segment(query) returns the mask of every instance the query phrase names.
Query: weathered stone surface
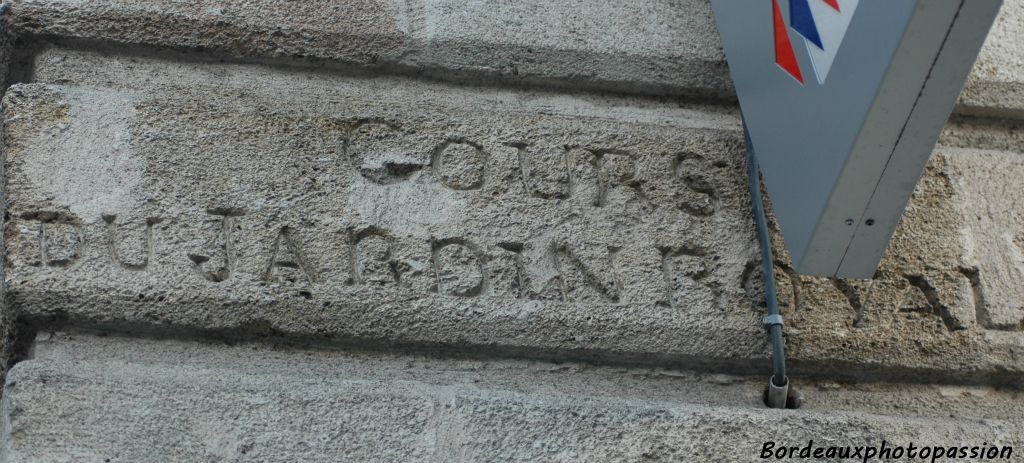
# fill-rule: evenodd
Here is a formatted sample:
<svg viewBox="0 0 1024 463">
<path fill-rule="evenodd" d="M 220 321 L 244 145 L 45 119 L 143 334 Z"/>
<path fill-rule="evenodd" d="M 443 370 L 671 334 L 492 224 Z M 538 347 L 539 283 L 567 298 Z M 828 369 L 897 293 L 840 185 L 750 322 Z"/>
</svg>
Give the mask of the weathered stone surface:
<svg viewBox="0 0 1024 463">
<path fill-rule="evenodd" d="M 1024 118 L 1024 50 L 1020 45 L 1024 32 L 1024 0 L 1005 0 L 1000 13 L 995 22 L 961 97 L 960 103 L 961 111 L 965 112 L 997 117 Z"/>
<path fill-rule="evenodd" d="M 1022 297 L 1021 283 L 1024 279 L 1024 221 L 1019 210 L 1024 201 L 1024 193 L 1020 187 L 1024 172 L 1024 161 L 1019 154 L 996 151 L 964 150 L 951 159 L 951 171 L 957 174 L 953 180 L 958 191 L 960 212 L 966 219 L 962 234 L 966 255 L 965 262 L 978 274 L 976 290 L 984 305 L 978 312 L 979 322 L 991 329 L 1010 331 L 1024 331 L 1024 301 Z M 986 181 L 975 181 L 982 178 Z"/>
<path fill-rule="evenodd" d="M 361 79 L 239 65 L 189 64 L 52 49 L 39 56 L 34 73 L 38 83 L 13 86 L 5 100 L 9 221 L 7 228 L 10 299 L 19 314 L 37 325 L 66 322 L 133 329 L 280 335 L 299 340 L 436 345 L 507 352 L 748 369 L 767 354 L 758 324 L 759 271 L 748 210 L 740 132 L 733 114 L 632 100 L 457 87 L 390 78 Z M 1018 383 L 1021 377 L 1021 331 L 1009 293 L 1008 280 L 976 263 L 962 239 L 972 206 L 959 207 L 970 194 L 955 185 L 986 177 L 975 169 L 950 167 L 962 151 L 943 147 L 926 174 L 875 280 L 862 282 L 795 277 L 781 255 L 778 264 L 790 355 L 805 374 L 919 380 L 923 374 L 945 381 Z"/>
<path fill-rule="evenodd" d="M 13 338 L 15 331 L 15 318 L 13 312 L 8 308 L 6 300 L 6 285 L 0 284 L 0 376 L 6 371 L 7 361 L 2 361 L 10 358 L 13 350 Z M 14 40 L 9 29 L 0 22 L 0 81 L 6 82 L 10 74 Z M 7 199 L 5 194 L 0 193 L 0 207 L 6 208 Z M 5 242 L 0 236 L 0 253 L 5 253 Z M 4 281 L 5 269 L 0 269 L 0 281 Z M 0 223 L 4 223 L 4 218 L 0 216 Z M 4 155 L 0 153 L 0 160 L 4 159 Z M 0 185 L 4 184 L 2 178 L 0 178 Z"/>
<path fill-rule="evenodd" d="M 979 201 L 977 189 L 1014 189 L 1010 176 L 994 175 L 971 160 L 977 153 L 940 145 L 921 180 L 873 280 L 828 279 L 795 275 L 783 260 L 781 275 L 788 275 L 780 293 L 787 311 L 787 344 L 789 349 L 811 358 L 847 358 L 852 362 L 890 362 L 898 358 L 915 357 L 918 365 L 941 370 L 956 365 L 976 380 L 985 381 L 989 373 L 981 366 L 997 358 L 1006 358 L 1010 382 L 1020 382 L 1022 366 L 1019 360 L 1024 339 L 1024 314 L 1010 296 L 1022 294 L 1013 275 L 1006 273 L 1007 251 L 994 246 L 978 247 L 979 217 L 994 214 L 993 206 L 1013 200 L 1008 196 Z M 989 151 L 990 156 L 1007 159 L 1019 158 L 1019 153 Z M 999 227 L 1014 226 L 1001 215 Z M 988 237 L 997 227 L 990 225 L 981 235 Z M 908 379 L 921 378 L 923 372 L 908 375 Z M 836 313 L 846 313 L 837 320 Z"/>
<path fill-rule="evenodd" d="M 1024 385 L 1024 258 L 1021 217 L 1024 135 L 1023 55 L 1024 0 L 1008 0 L 938 147 L 874 280 L 833 280 L 795 276 L 775 236 L 790 376 L 805 398 L 801 411 L 765 411 L 760 398 L 768 370 L 757 248 L 750 223 L 739 119 L 706 0 L 516 2 L 360 0 L 182 2 L 178 0 L 6 0 L 0 8 L 7 30 L 21 35 L 12 86 L 3 99 L 4 257 L 0 330 L 22 322 L 18 348 L 4 342 L 1 366 L 40 332 L 31 354 L 7 374 L 0 407 L 0 461 L 755 461 L 764 442 L 837 445 L 895 444 L 1024 446 L 1023 392 L 990 384 Z M 695 96 L 725 105 L 696 105 L 649 96 Z M 576 92 L 596 89 L 648 96 L 616 97 Z M 0 72 L 6 75 L 8 56 L 0 35 Z M 281 344 L 316 350 L 275 350 Z"/>
<path fill-rule="evenodd" d="M 198 6 L 173 0 L 118 0 L 99 3 L 80 0 L 13 0 L 11 18 L 14 29 L 22 33 L 61 38 L 204 49 L 239 57 L 299 57 L 407 71 L 447 78 L 494 79 L 510 82 L 732 100 L 733 91 L 709 4 L 703 0 L 650 0 L 626 3 L 603 0 L 480 2 L 441 0 L 410 2 L 394 0 L 317 0 L 296 8 L 268 0 L 218 2 L 216 6 Z M 1024 118 L 1024 52 L 1017 44 L 1024 28 L 1024 0 L 1007 0 L 961 100 L 963 111 Z"/>
<path fill-rule="evenodd" d="M 757 315 L 742 287 L 755 252 L 742 173 L 742 147 L 734 116 L 661 105 L 625 108 L 618 101 L 438 86 L 405 80 L 337 78 L 223 65 L 177 66 L 169 62 L 58 52 L 40 58 L 36 83 L 11 87 L 5 101 L 9 207 L 8 238 L 11 294 L 22 315 L 40 322 L 67 317 L 77 322 L 215 330 L 271 331 L 302 337 L 546 350 L 749 359 L 764 356 Z M 724 336 L 710 343 L 698 334 L 711 328 Z"/>
<path fill-rule="evenodd" d="M 321 0 L 303 3 L 301 8 L 268 0 L 218 2 L 216 6 L 199 6 L 175 1 L 123 0 L 99 3 L 76 0 L 24 0 L 11 3 L 13 28 L 23 33 L 54 37 L 203 49 L 239 57 L 300 57 L 447 77 L 457 76 L 574 87 L 581 84 L 597 88 L 716 97 L 731 91 L 710 8 L 703 0 L 667 1 L 658 0 L 627 4 L 603 0 L 578 0 L 558 2 L 492 2 L 368 0 Z"/>
<path fill-rule="evenodd" d="M 182 342 L 56 334 L 43 336 L 37 344 L 35 358 L 18 364 L 8 376 L 3 401 L 3 448 L 8 462 L 109 461 L 669 461 L 757 461 L 764 442 L 802 446 L 810 440 L 821 446 L 903 445 L 951 446 L 1012 445 L 1017 453 L 1023 443 L 1020 394 L 983 388 L 817 385 L 817 402 L 798 412 L 757 409 L 761 380 L 666 371 L 632 370 L 510 361 L 444 360 L 410 356 L 375 356 L 322 352 L 280 352 L 252 346 L 227 347 Z"/>
<path fill-rule="evenodd" d="M 93 2 L 80 0 L 7 2 L 10 21 L 14 31 L 75 39 L 100 40 L 214 50 L 238 56 L 303 56 L 363 64 L 393 61 L 407 51 L 410 39 L 407 12 L 396 2 L 385 0 L 316 0 L 303 2 L 301 7 L 263 0 L 234 0 L 197 5 L 193 3 L 174 1 L 133 1 Z"/>
</svg>

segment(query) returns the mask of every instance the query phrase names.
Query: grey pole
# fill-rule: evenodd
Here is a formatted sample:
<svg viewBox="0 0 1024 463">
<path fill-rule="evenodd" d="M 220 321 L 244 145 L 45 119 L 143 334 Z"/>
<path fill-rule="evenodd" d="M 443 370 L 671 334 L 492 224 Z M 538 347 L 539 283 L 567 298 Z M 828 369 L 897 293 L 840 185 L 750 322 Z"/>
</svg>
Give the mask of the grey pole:
<svg viewBox="0 0 1024 463">
<path fill-rule="evenodd" d="M 763 279 L 765 291 L 767 315 L 762 322 L 770 336 L 772 347 L 772 356 L 773 374 L 769 381 L 766 403 L 771 408 L 786 408 L 789 385 L 785 367 L 785 353 L 783 335 L 783 320 L 778 307 L 774 273 L 774 262 L 768 228 L 761 195 L 761 185 L 758 166 L 750 138 L 744 122 L 744 129 L 747 157 L 748 179 L 752 205 L 761 254 Z"/>
</svg>

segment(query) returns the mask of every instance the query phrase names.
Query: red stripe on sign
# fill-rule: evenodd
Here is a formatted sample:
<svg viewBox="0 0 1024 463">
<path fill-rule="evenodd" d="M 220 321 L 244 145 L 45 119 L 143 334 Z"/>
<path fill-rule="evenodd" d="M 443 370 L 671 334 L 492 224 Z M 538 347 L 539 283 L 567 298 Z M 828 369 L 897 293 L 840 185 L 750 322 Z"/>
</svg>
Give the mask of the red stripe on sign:
<svg viewBox="0 0 1024 463">
<path fill-rule="evenodd" d="M 838 3 L 838 0 L 824 0 L 827 4 L 837 11 L 837 12 L 840 11 L 840 7 Z"/>
<path fill-rule="evenodd" d="M 793 49 L 783 17 L 777 0 L 773 0 L 773 17 L 775 52 L 775 61 L 781 68 L 802 84 L 804 83 L 801 71 Z"/>
</svg>

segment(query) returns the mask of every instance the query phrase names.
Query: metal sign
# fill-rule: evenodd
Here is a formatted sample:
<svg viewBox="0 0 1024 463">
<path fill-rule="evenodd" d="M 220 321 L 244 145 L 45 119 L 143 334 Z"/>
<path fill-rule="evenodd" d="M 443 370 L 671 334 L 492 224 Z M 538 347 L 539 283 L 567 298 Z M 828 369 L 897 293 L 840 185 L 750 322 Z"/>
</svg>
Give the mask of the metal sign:
<svg viewBox="0 0 1024 463">
<path fill-rule="evenodd" d="M 711 0 L 718 27 L 751 141 L 796 272 L 813 275 L 868 278 L 872 276 L 1003 1 L 994 0 Z"/>
</svg>

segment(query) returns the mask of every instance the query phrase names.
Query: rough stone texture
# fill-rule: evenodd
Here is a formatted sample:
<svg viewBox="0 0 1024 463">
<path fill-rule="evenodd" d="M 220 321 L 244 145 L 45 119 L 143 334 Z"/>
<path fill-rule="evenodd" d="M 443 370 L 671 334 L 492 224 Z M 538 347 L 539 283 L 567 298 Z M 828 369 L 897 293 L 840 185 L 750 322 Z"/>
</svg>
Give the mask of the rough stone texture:
<svg viewBox="0 0 1024 463">
<path fill-rule="evenodd" d="M 979 313 L 979 322 L 991 328 L 1017 332 L 1024 327 L 1024 302 L 1020 298 L 1020 282 L 1024 280 L 1024 222 L 1018 207 L 1024 203 L 1024 193 L 1019 186 L 1024 170 L 1024 161 L 1019 154 L 997 151 L 966 150 L 951 158 L 951 171 L 958 173 L 953 179 L 961 193 L 958 206 L 966 223 L 962 231 L 967 263 L 987 278 L 977 278 L 979 295 L 985 298 L 986 310 Z M 971 181 L 971 178 L 983 178 L 987 181 Z"/>
<path fill-rule="evenodd" d="M 921 356 L 922 361 L 940 370 L 956 364 L 969 371 L 989 362 L 985 356 L 1007 357 L 1013 377 L 1019 378 L 1024 313 L 1010 295 L 1019 292 L 1015 275 L 1005 273 L 1006 255 L 1004 249 L 977 246 L 979 231 L 975 217 L 989 216 L 1002 227 L 1013 226 L 990 206 L 1010 199 L 979 199 L 976 188 L 1014 189 L 1015 181 L 1006 182 L 1010 177 L 992 176 L 986 169 L 962 168 L 977 153 L 940 145 L 921 180 L 873 280 L 828 279 L 795 275 L 783 259 L 779 272 L 789 277 L 781 292 L 784 305 L 793 309 L 788 316 L 788 347 L 810 357 L 846 359 L 854 363 Z M 989 151 L 990 156 L 1020 161 L 1019 152 Z M 842 325 L 829 325 L 837 310 L 847 314 Z M 870 360 L 862 352 L 874 353 Z M 892 333 L 915 333 L 907 336 Z"/>
<path fill-rule="evenodd" d="M 1020 119 L 1024 118 L 1024 49 L 1019 45 L 1024 34 L 1024 0 L 1006 0 L 989 36 L 962 94 L 960 104 L 962 112 L 994 117 L 1010 117 Z"/>
<path fill-rule="evenodd" d="M 402 70 L 448 78 L 453 76 L 574 87 L 582 84 L 595 88 L 715 97 L 732 92 L 709 6 L 704 0 L 665 1 L 660 0 L 626 4 L 607 0 L 500 2 L 373 0 L 321 0 L 305 3 L 299 8 L 269 0 L 235 0 L 202 6 L 174 1 L 144 1 L 120 0 L 99 3 L 79 0 L 12 1 L 12 21 L 19 32 L 52 37 L 204 49 L 236 57 L 301 58 Z"/>
<path fill-rule="evenodd" d="M 491 1 L 317 0 L 296 8 L 271 0 L 235 0 L 202 6 L 174 0 L 117 0 L 98 3 L 81 0 L 13 0 L 11 19 L 17 32 L 66 39 L 80 39 L 203 49 L 238 57 L 298 57 L 396 69 L 446 78 L 456 77 L 645 93 L 733 99 L 733 91 L 710 8 L 706 0 L 647 0 L 627 3 L 604 0 L 540 1 Z M 1024 118 L 1024 51 L 1017 45 L 1024 30 L 1024 0 L 1007 0 L 966 89 L 960 106 L 969 113 Z"/>
<path fill-rule="evenodd" d="M 742 146 L 733 115 L 660 105 L 622 107 L 624 101 L 467 89 L 402 80 L 317 77 L 250 66 L 214 65 L 183 66 L 167 61 L 121 58 L 56 50 L 38 59 L 37 83 L 12 86 L 4 100 L 11 221 L 8 228 L 11 297 L 23 316 L 39 321 L 67 317 L 79 322 L 214 330 L 270 331 L 299 336 L 546 350 L 746 359 L 763 356 L 763 340 L 743 284 L 756 255 L 743 180 Z M 712 328 L 724 336 L 710 343 L 697 334 Z"/>
<path fill-rule="evenodd" d="M 371 356 L 317 352 L 280 352 L 254 346 L 233 347 L 59 334 L 43 336 L 36 345 L 36 358 L 18 364 L 8 376 L 3 401 L 5 462 L 111 461 L 756 461 L 764 441 L 801 446 L 812 440 L 819 445 L 935 445 L 1013 445 L 1016 453 L 1024 442 L 1019 393 L 982 388 L 884 386 L 840 388 L 827 382 L 814 386 L 822 400 L 800 412 L 757 409 L 760 381 L 659 370 L 631 370 L 509 361 L 448 361 L 412 356 Z"/>
<path fill-rule="evenodd" d="M 757 253 L 750 227 L 740 135 L 733 114 L 623 99 L 568 97 L 544 93 L 463 88 L 398 79 L 324 76 L 244 65 L 192 64 L 52 49 L 37 57 L 36 83 L 12 86 L 4 102 L 11 220 L 7 228 L 10 299 L 23 318 L 38 324 L 61 322 L 150 330 L 282 336 L 302 340 L 450 346 L 507 353 L 682 364 L 747 371 L 767 354 L 759 328 Z M 779 263 L 790 353 L 803 374 L 919 380 L 1020 383 L 1022 311 L 1012 303 L 1013 277 L 980 264 L 993 249 L 970 249 L 965 221 L 976 205 L 959 185 L 984 181 L 1011 187 L 972 168 L 955 169 L 962 150 L 942 147 L 924 177 L 875 281 L 834 280 L 794 276 L 781 255 Z"/>
<path fill-rule="evenodd" d="M 6 359 L 11 357 L 13 344 L 9 340 L 13 339 L 15 328 L 15 318 L 13 312 L 8 308 L 6 300 L 6 284 L 0 284 L 0 375 L 5 374 L 7 367 Z M 0 82 L 7 82 L 11 66 L 14 39 L 6 22 L 0 20 Z M 3 178 L 0 176 L 0 207 L 6 208 L 7 198 Z M 0 254 L 6 254 L 5 247 L 5 241 L 0 236 Z M 6 154 L 6 150 L 0 146 L 0 162 L 4 161 Z M 0 268 L 0 281 L 5 281 L 5 268 Z M 0 223 L 4 223 L 4 218 L 0 216 Z"/>
<path fill-rule="evenodd" d="M 1024 445 L 1024 305 L 1024 223 L 1020 179 L 1024 174 L 1023 0 L 1008 0 L 965 91 L 874 280 L 803 278 L 793 273 L 777 235 L 775 246 L 791 378 L 807 399 L 801 411 L 772 412 L 760 408 L 769 350 L 758 321 L 764 311 L 757 248 L 752 231 L 739 120 L 708 5 L 704 0 L 470 2 L 362 0 L 181 2 L 177 0 L 7 0 L 2 15 L 20 37 L 3 106 L 5 286 L 0 328 L 22 321 L 17 354 L 29 356 L 10 370 L 2 396 L 0 461 L 457 461 L 754 460 L 763 442 L 863 445 L 876 442 Z M 582 92 L 612 89 L 619 97 Z"/>
</svg>

